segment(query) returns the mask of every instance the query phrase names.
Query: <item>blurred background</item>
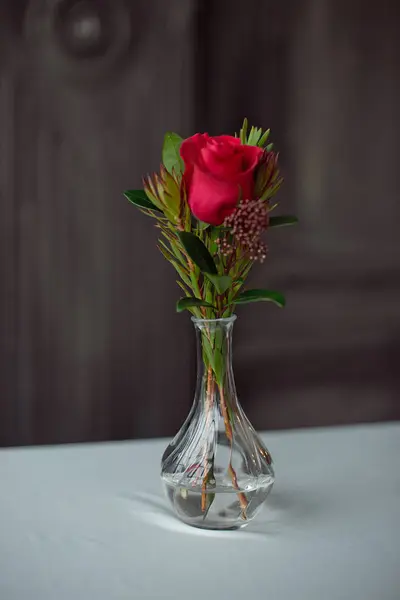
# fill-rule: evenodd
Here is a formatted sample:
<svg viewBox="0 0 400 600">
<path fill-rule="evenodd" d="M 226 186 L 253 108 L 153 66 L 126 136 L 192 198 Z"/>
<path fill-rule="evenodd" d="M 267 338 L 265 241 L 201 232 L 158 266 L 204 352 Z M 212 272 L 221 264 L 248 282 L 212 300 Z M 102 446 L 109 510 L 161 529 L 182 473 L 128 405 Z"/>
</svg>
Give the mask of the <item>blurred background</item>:
<svg viewBox="0 0 400 600">
<path fill-rule="evenodd" d="M 174 305 L 180 294 L 172 269 L 156 248 L 156 232 L 151 221 L 134 209 L 122 196 L 123 189 L 141 187 L 141 175 L 158 169 L 164 131 L 173 130 L 185 137 L 197 132 L 234 133 L 246 115 L 251 123 L 272 130 L 286 182 L 279 196 L 281 214 L 298 214 L 299 227 L 270 231 L 268 261 L 254 271 L 251 282 L 286 293 L 286 310 L 260 304 L 240 308 L 235 329 L 235 376 L 241 403 L 256 429 L 290 428 L 400 419 L 400 152 L 400 10 L 398 0 L 381 0 L 378 5 L 359 0 L 202 0 L 0 0 L 0 442 L 1 446 L 86 441 L 173 435 L 186 417 L 193 399 L 195 371 L 194 335 L 188 314 L 176 315 Z"/>
</svg>

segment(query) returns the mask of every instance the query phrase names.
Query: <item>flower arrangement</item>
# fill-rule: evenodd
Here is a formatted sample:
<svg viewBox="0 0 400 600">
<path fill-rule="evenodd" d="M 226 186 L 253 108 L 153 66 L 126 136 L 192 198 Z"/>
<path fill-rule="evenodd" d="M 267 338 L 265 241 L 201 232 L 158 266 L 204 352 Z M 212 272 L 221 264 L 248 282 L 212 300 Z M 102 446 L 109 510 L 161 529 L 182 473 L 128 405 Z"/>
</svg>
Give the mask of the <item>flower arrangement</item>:
<svg viewBox="0 0 400 600">
<path fill-rule="evenodd" d="M 236 305 L 259 301 L 270 301 L 282 308 L 285 304 L 284 296 L 279 292 L 265 289 L 245 289 L 246 279 L 254 263 L 264 261 L 267 254 L 265 235 L 269 228 L 291 225 L 298 221 L 294 216 L 276 216 L 272 214 L 278 205 L 272 200 L 283 183 L 278 166 L 278 156 L 269 140 L 270 131 L 248 126 L 246 118 L 238 136 L 223 135 L 214 137 L 198 133 L 184 140 L 175 133 L 167 133 L 164 140 L 160 173 L 143 178 L 144 189 L 126 191 L 125 196 L 145 214 L 153 218 L 160 233 L 158 248 L 180 277 L 177 282 L 183 293 L 176 306 L 178 313 L 186 309 L 192 313 L 200 338 L 200 357 L 202 364 L 196 393 L 198 410 L 190 414 L 191 425 L 187 422 L 163 455 L 162 476 L 174 507 L 179 504 L 178 515 L 189 523 L 213 528 L 241 526 L 255 515 L 255 508 L 251 502 L 252 491 L 243 482 L 244 474 L 235 467 L 235 455 L 241 447 L 241 462 L 246 454 L 256 453 L 260 471 L 253 474 L 255 487 L 261 485 L 261 480 L 267 478 L 268 484 L 259 494 L 257 505 L 268 495 L 272 480 L 271 456 L 257 438 L 238 405 L 231 371 L 230 330 Z M 229 507 L 217 516 L 215 499 L 220 488 L 226 491 L 227 479 L 237 499 L 238 518 L 228 522 L 221 515 L 237 510 Z M 216 465 L 225 453 L 217 451 L 217 444 L 223 445 L 222 438 L 230 449 L 228 464 Z M 195 516 L 197 508 L 187 508 L 196 490 L 200 498 L 200 519 Z M 222 432 L 217 437 L 215 431 L 221 424 Z M 210 432 L 202 434 L 203 428 Z"/>
<path fill-rule="evenodd" d="M 160 233 L 158 248 L 179 274 L 178 284 L 184 295 L 176 304 L 177 311 L 189 310 L 196 318 L 212 319 L 232 316 L 236 305 L 259 301 L 270 301 L 282 308 L 285 304 L 284 296 L 280 292 L 263 289 L 244 289 L 247 277 L 255 261 L 263 262 L 267 254 L 267 247 L 263 237 L 268 228 L 292 225 L 298 221 L 295 216 L 272 216 L 278 204 L 271 201 L 283 183 L 278 166 L 278 155 L 269 141 L 270 131 L 254 127 L 249 130 L 246 118 L 238 136 L 221 135 L 213 137 L 198 133 L 184 140 L 175 133 L 166 133 L 164 140 L 160 173 L 144 177 L 144 190 L 130 190 L 125 192 L 125 197 L 145 214 L 155 219 Z"/>
</svg>

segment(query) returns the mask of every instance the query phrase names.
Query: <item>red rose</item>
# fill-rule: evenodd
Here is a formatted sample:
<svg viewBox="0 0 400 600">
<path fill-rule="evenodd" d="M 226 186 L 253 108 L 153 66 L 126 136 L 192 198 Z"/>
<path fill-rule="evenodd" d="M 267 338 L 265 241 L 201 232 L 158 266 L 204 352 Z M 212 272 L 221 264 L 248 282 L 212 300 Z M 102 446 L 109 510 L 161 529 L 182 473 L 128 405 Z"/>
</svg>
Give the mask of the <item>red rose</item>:
<svg viewBox="0 0 400 600">
<path fill-rule="evenodd" d="M 253 199 L 254 181 L 254 173 L 263 151 L 260 147 L 243 145 L 238 138 L 225 135 L 211 137 L 207 134 L 197 134 L 181 142 L 180 153 L 185 165 L 185 169 L 183 177 L 187 189 L 189 206 L 196 218 L 212 225 L 220 225 L 234 210 L 237 205 L 240 196 L 245 200 Z"/>
</svg>

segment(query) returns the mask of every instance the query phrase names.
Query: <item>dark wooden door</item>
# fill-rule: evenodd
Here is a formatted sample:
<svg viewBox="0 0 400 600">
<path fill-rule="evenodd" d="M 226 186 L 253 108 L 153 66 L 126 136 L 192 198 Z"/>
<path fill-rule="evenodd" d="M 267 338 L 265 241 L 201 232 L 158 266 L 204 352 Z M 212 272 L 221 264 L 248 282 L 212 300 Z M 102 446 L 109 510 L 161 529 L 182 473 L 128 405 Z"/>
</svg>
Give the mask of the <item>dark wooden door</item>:
<svg viewBox="0 0 400 600">
<path fill-rule="evenodd" d="M 359 1 L 307 0 L 278 4 L 268 1 L 112 0 L 3 0 L 0 7 L 0 282 L 0 445 L 66 442 L 173 434 L 190 407 L 194 374 L 193 340 L 189 319 L 173 311 L 178 292 L 171 269 L 156 252 L 153 225 L 122 200 L 122 189 L 140 186 L 141 174 L 157 169 L 163 132 L 175 129 L 185 136 L 199 129 L 215 133 L 237 129 L 244 114 L 260 125 L 273 127 L 287 182 L 280 199 L 284 212 L 295 211 L 302 222 L 297 231 L 278 231 L 270 235 L 270 259 L 253 281 L 283 289 L 289 300 L 285 312 L 264 306 L 242 309 L 236 330 L 235 361 L 237 382 L 243 405 L 257 428 L 282 427 L 400 418 L 398 358 L 400 322 L 399 161 L 400 49 L 397 2 L 383 0 L 378 12 Z"/>
<path fill-rule="evenodd" d="M 191 39 L 193 24 L 193 2 L 155 0 L 129 3 L 115 1 L 31 1 L 17 14 L 12 0 L 2 7 L 1 34 L 3 48 L 0 79 L 1 199 L 4 217 L 1 221 L 1 257 L 2 381 L 0 435 L 2 444 L 70 441 L 159 434 L 165 431 L 165 423 L 187 410 L 189 375 L 177 353 L 169 350 L 171 331 L 174 348 L 185 347 L 185 320 L 176 317 L 173 306 L 176 295 L 174 278 L 155 248 L 155 232 L 148 221 L 129 206 L 120 193 L 126 188 L 141 186 L 141 174 L 158 168 L 160 144 L 166 127 L 188 134 L 192 131 Z"/>
<path fill-rule="evenodd" d="M 204 126 L 212 130 L 233 130 L 240 115 L 247 114 L 252 121 L 272 124 L 287 181 L 279 195 L 283 211 L 294 210 L 301 220 L 297 231 L 271 231 L 268 265 L 258 271 L 253 282 L 285 290 L 288 300 L 287 309 L 277 313 L 256 304 L 242 309 L 236 333 L 236 380 L 249 416 L 260 427 L 314 425 L 400 418 L 400 377 L 397 360 L 400 353 L 400 169 L 400 10 L 397 0 L 384 0 L 377 6 L 357 0 L 308 0 L 278 3 L 260 1 L 236 3 L 228 13 L 226 2 L 209 2 L 209 13 L 204 19 L 207 86 Z"/>
</svg>

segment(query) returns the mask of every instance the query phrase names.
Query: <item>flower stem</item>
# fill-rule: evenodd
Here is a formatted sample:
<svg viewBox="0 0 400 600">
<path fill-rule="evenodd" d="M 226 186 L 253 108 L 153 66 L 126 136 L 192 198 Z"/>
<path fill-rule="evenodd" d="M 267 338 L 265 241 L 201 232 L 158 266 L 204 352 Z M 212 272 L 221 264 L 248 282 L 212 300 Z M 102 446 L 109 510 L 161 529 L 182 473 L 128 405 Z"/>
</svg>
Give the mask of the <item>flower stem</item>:
<svg viewBox="0 0 400 600">
<path fill-rule="evenodd" d="M 232 455 L 233 433 L 231 424 L 228 412 L 227 404 L 225 399 L 224 392 L 222 385 L 219 385 L 219 389 L 221 409 L 224 421 L 226 434 L 229 441 L 231 445 L 231 457 Z M 247 519 L 246 512 L 248 504 L 248 500 L 244 492 L 239 491 L 237 493 L 242 512 L 242 517 L 245 521 Z M 231 458 L 228 469 L 232 481 L 233 487 L 237 490 L 239 490 L 237 475 L 232 465 Z"/>
<path fill-rule="evenodd" d="M 247 513 L 248 501 L 245 493 L 240 491 L 236 472 L 232 464 L 233 438 L 233 431 L 227 402 L 223 386 L 217 378 L 213 368 L 205 355 L 205 364 L 208 364 L 207 369 L 206 416 L 206 428 L 208 428 L 211 422 L 215 390 L 215 384 L 217 383 L 219 394 L 221 412 L 223 417 L 226 435 L 231 447 L 231 455 L 228 470 L 233 486 L 237 493 L 242 513 L 242 519 L 247 520 Z M 213 468 L 214 455 L 210 461 L 206 455 L 204 458 L 204 475 L 202 483 L 201 504 L 201 509 L 205 517 L 214 499 L 207 491 L 209 483 L 214 479 Z M 211 346 L 215 351 L 215 340 L 210 330 L 206 327 L 204 332 L 205 338 Z"/>
<path fill-rule="evenodd" d="M 207 485 L 213 477 L 213 463 L 214 457 L 212 457 L 211 466 L 210 466 L 208 457 L 206 453 L 205 459 L 204 474 L 202 485 L 201 506 L 202 513 L 208 511 L 210 504 L 210 502 L 207 507 Z M 212 414 L 212 410 L 214 390 L 214 380 L 212 368 L 208 367 L 207 379 L 206 410 L 206 428 L 208 428 L 210 424 Z"/>
</svg>

